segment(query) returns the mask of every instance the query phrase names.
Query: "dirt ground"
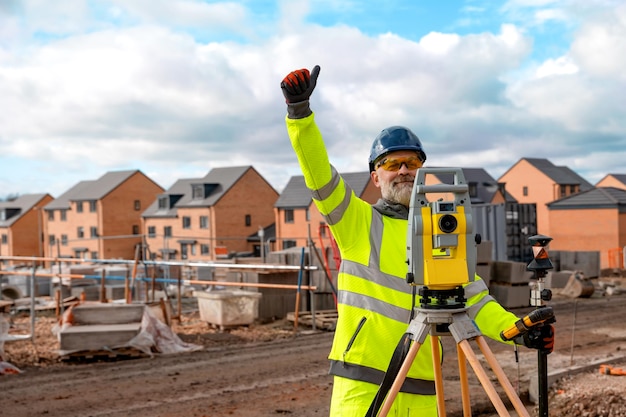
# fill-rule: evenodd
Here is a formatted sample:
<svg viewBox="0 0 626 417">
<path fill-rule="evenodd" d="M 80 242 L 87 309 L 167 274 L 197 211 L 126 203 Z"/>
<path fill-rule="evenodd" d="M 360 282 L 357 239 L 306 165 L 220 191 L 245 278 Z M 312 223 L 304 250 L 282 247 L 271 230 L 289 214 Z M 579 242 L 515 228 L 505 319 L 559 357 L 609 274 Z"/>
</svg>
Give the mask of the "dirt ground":
<svg viewBox="0 0 626 417">
<path fill-rule="evenodd" d="M 308 417 L 328 415 L 332 384 L 326 357 L 332 341 L 332 331 L 316 331 L 302 325 L 295 331 L 291 322 L 283 321 L 241 327 L 220 332 L 199 319 L 197 312 L 191 312 L 171 326 L 184 342 L 201 345 L 203 349 L 194 352 L 143 357 L 119 357 L 63 361 L 57 354 L 58 342 L 50 330 L 57 320 L 49 314 L 40 313 L 37 319 L 35 342 L 11 342 L 4 345 L 4 360 L 20 369 L 20 374 L 0 376 L 0 416 L 27 417 L 43 415 L 51 417 L 86 416 L 188 416 L 192 417 L 225 416 L 243 417 L 289 415 Z M 626 376 L 600 375 L 599 364 L 606 362 L 617 368 L 626 369 L 626 294 L 610 296 L 595 294 L 592 298 L 575 300 L 556 297 L 551 301 L 556 317 L 556 346 L 548 361 L 550 372 L 572 366 L 591 365 L 589 370 L 560 378 L 550 387 L 549 416 L 611 417 L 626 416 Z M 488 344 L 532 416 L 536 414 L 536 406 L 528 401 L 528 381 L 536 372 L 537 352 L 520 347 L 518 363 L 510 346 L 488 340 Z M 452 417 L 463 415 L 454 340 L 444 336 L 444 385 L 447 415 Z M 474 374 L 468 366 L 472 411 L 474 416 L 493 416 L 496 412 Z M 15 327 L 28 321 L 27 317 L 15 317 Z M 520 317 L 529 312 L 530 308 L 512 310 Z M 490 373 L 488 366 L 479 354 L 484 367 Z"/>
</svg>

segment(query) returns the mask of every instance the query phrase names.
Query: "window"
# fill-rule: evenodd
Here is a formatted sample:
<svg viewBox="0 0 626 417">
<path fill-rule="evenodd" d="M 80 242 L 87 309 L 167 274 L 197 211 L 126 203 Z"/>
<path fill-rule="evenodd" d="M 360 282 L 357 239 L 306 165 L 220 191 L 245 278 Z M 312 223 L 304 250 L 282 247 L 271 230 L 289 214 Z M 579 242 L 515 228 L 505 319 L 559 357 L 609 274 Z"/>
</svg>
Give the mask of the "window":
<svg viewBox="0 0 626 417">
<path fill-rule="evenodd" d="M 192 187 L 192 199 L 194 200 L 203 199 L 205 198 L 204 185 L 202 184 L 193 184 Z"/>
<path fill-rule="evenodd" d="M 156 227 L 154 226 L 149 226 L 148 229 L 148 237 L 152 238 L 156 237 Z"/>
<path fill-rule="evenodd" d="M 48 213 L 48 221 L 54 221 L 54 210 L 49 210 Z"/>
<path fill-rule="evenodd" d="M 306 221 L 310 221 L 310 212 L 309 208 L 306 208 L 305 211 L 305 219 Z"/>
<path fill-rule="evenodd" d="M 84 230 L 82 226 L 78 226 L 80 227 L 77 227 L 77 237 L 79 238 L 83 238 L 84 236 Z"/>
<path fill-rule="evenodd" d="M 83 202 L 81 201 L 77 201 L 76 204 L 76 209 L 77 213 L 82 213 L 83 211 Z"/>
<path fill-rule="evenodd" d="M 191 255 L 195 256 L 197 252 L 197 249 L 195 244 L 191 244 L 190 247 L 191 251 Z"/>
<path fill-rule="evenodd" d="M 579 186 L 577 185 L 570 185 L 570 194 L 573 194 L 578 192 Z"/>
<path fill-rule="evenodd" d="M 135 235 L 139 235 L 140 233 L 140 229 L 138 225 L 133 225 L 132 228 L 132 234 Z"/>
<path fill-rule="evenodd" d="M 2 244 L 7 244 L 8 242 L 8 236 L 6 234 L 2 234 L 2 239 L 1 237 Z"/>
<path fill-rule="evenodd" d="M 98 232 L 97 227 L 93 226 L 91 227 L 90 228 L 90 236 L 93 238 L 98 237 Z"/>
<path fill-rule="evenodd" d="M 171 237 L 172 235 L 172 227 L 170 226 L 164 226 L 164 230 L 163 228 L 164 233 L 164 237 Z"/>
<path fill-rule="evenodd" d="M 249 227 L 250 225 L 251 227 L 251 215 L 247 214 L 245 216 L 245 226 Z"/>
<path fill-rule="evenodd" d="M 89 211 L 92 212 L 92 213 L 97 211 L 97 201 L 95 200 L 90 200 L 89 203 Z"/>
<path fill-rule="evenodd" d="M 477 197 L 478 195 L 478 186 L 476 182 L 469 182 L 468 185 L 468 193 L 470 197 Z"/>
<path fill-rule="evenodd" d="M 284 219 L 285 223 L 294 223 L 294 213 L 293 209 L 286 209 L 284 213 Z"/>
<path fill-rule="evenodd" d="M 55 245 L 56 240 L 55 235 L 49 235 L 48 238 L 49 245 Z"/>
<path fill-rule="evenodd" d="M 182 243 L 180 247 L 181 247 L 181 259 L 186 260 L 188 257 L 188 244 L 184 243 Z"/>
<path fill-rule="evenodd" d="M 63 221 L 67 221 L 67 210 L 65 209 L 61 209 L 60 212 L 60 220 Z"/>
<path fill-rule="evenodd" d="M 164 197 L 159 197 L 158 202 L 158 209 L 160 210 L 164 210 L 168 209 L 168 197 L 166 196 L 162 196 Z"/>
<path fill-rule="evenodd" d="M 201 256 L 202 255 L 209 255 L 210 251 L 210 249 L 209 245 L 205 244 L 201 244 L 200 247 Z"/>
<path fill-rule="evenodd" d="M 134 200 L 134 210 L 137 211 L 141 210 L 141 201 L 139 200 Z"/>
<path fill-rule="evenodd" d="M 191 226 L 191 218 L 188 216 L 183 216 L 182 219 L 182 228 L 185 229 L 189 229 Z"/>
<path fill-rule="evenodd" d="M 288 249 L 296 246 L 296 241 L 292 240 L 283 240 L 283 249 Z"/>
<path fill-rule="evenodd" d="M 529 187 L 525 186 L 523 188 L 523 196 L 528 196 L 528 188 Z"/>
<path fill-rule="evenodd" d="M 200 216 L 199 221 L 201 230 L 202 229 L 208 229 L 209 221 L 208 216 Z"/>
<path fill-rule="evenodd" d="M 61 245 L 66 246 L 67 246 L 68 242 L 68 236 L 66 234 L 62 234 L 61 237 Z"/>
<path fill-rule="evenodd" d="M 92 251 L 91 254 L 91 259 L 98 259 L 98 252 L 96 251 Z"/>
</svg>

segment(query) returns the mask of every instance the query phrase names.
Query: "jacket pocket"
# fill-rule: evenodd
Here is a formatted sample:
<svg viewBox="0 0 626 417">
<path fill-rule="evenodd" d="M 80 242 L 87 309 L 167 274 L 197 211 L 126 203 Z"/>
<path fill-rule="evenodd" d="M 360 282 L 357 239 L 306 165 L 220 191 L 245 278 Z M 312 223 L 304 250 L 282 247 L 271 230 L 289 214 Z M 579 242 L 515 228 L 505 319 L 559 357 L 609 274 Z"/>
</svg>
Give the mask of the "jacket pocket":
<svg viewBox="0 0 626 417">
<path fill-rule="evenodd" d="M 367 319 L 364 315 L 359 322 L 352 336 L 349 340 L 345 350 L 344 349 L 343 356 L 343 360 L 345 363 L 345 358 L 347 354 L 350 350 L 354 343 L 357 337 L 364 325 L 367 320 Z"/>
</svg>

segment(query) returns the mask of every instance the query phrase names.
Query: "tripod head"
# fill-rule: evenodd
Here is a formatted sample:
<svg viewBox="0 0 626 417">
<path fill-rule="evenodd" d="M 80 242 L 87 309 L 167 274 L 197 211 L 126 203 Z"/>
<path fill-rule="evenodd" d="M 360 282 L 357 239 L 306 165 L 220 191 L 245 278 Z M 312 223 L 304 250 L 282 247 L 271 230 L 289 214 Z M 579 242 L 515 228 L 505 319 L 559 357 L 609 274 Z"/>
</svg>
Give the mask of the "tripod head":
<svg viewBox="0 0 626 417">
<path fill-rule="evenodd" d="M 426 286 L 434 290 L 452 290 L 474 280 L 476 260 L 476 239 L 473 234 L 473 225 L 468 184 L 466 182 L 461 168 L 422 168 L 418 169 L 411 197 L 409 211 L 407 245 L 407 262 L 409 267 L 407 278 L 408 284 Z M 453 175 L 453 184 L 442 184 L 426 185 L 426 174 Z M 452 194 L 453 198 L 447 201 L 442 198 L 429 200 L 426 196 L 441 193 Z"/>
</svg>

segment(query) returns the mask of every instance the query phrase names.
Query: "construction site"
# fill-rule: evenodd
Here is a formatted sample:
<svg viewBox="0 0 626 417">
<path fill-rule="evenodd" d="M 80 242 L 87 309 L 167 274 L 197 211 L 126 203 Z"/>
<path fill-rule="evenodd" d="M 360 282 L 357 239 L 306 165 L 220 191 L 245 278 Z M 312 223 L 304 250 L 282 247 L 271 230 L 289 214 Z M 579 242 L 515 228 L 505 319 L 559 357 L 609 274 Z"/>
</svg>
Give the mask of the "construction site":
<svg viewBox="0 0 626 417">
<path fill-rule="evenodd" d="M 321 255 L 312 247 L 268 254 L 264 263 L 258 258 L 233 259 L 217 263 L 170 262 L 154 263 L 135 260 L 102 261 L 49 258 L 12 258 L 15 266 L 2 269 L 2 299 L 0 303 L 0 415 L 18 416 L 215 416 L 328 415 L 332 385 L 327 359 L 336 320 L 334 280 L 337 272 L 331 249 Z M 550 416 L 626 416 L 626 272 L 620 268 L 601 270 L 595 253 L 554 253 L 555 268 L 545 279 L 554 296 L 548 303 L 554 308 L 556 336 L 555 350 L 549 357 Z M 533 278 L 523 262 L 492 260 L 489 241 L 479 245 L 477 271 L 489 284 L 490 292 L 501 304 L 520 317 L 534 309 L 528 302 Z M 516 352 L 511 346 L 488 339 L 488 344 L 531 415 L 537 415 L 537 352 L 520 346 Z M 459 373 L 454 342 L 443 337 L 443 369 L 446 408 L 448 416 L 464 416 L 458 387 Z M 476 377 L 470 374 L 472 416 L 494 416 L 496 412 Z"/>
</svg>

